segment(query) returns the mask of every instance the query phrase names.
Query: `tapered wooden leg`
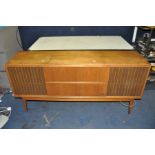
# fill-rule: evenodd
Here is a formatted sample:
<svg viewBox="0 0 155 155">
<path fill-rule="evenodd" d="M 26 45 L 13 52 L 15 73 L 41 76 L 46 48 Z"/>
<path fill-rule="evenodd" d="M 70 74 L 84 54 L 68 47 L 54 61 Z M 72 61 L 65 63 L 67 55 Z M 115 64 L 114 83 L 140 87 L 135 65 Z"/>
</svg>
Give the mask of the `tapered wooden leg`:
<svg viewBox="0 0 155 155">
<path fill-rule="evenodd" d="M 27 112 L 27 110 L 28 112 L 27 103 L 26 99 L 23 98 L 23 103 L 24 111 Z"/>
<path fill-rule="evenodd" d="M 131 114 L 131 112 L 134 106 L 134 100 L 130 100 L 129 103 L 128 110 L 128 114 Z"/>
</svg>

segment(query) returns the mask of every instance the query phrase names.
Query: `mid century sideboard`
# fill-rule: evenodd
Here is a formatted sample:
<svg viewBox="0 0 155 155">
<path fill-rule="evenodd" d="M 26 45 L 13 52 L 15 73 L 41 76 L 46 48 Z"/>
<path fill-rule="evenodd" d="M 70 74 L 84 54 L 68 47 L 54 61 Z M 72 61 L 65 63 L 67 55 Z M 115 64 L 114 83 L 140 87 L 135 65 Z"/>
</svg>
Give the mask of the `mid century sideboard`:
<svg viewBox="0 0 155 155">
<path fill-rule="evenodd" d="M 119 50 L 115 51 L 90 50 L 92 51 L 86 50 L 88 51 L 39 51 L 19 52 L 11 59 L 10 59 L 6 65 L 6 70 L 8 74 L 9 80 L 15 96 L 23 99 L 24 106 L 24 110 L 27 111 L 27 100 L 37 100 L 60 101 L 128 101 L 129 103 L 128 112 L 130 113 L 134 105 L 134 99 L 141 99 L 142 97 L 150 68 L 150 64 L 139 54 L 135 51 L 123 51 Z"/>
</svg>

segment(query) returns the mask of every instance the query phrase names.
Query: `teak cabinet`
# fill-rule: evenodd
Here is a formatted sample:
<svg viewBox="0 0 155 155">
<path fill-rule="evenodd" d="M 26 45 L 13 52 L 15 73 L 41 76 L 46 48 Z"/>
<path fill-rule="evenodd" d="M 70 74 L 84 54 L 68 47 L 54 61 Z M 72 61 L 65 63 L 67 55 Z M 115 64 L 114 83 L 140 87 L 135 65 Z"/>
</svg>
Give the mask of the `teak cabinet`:
<svg viewBox="0 0 155 155">
<path fill-rule="evenodd" d="M 130 112 L 134 105 L 134 99 L 139 99 L 142 97 L 144 89 L 147 79 L 150 68 L 149 63 L 139 54 L 135 51 L 35 51 L 31 52 L 19 52 L 6 64 L 6 68 L 11 85 L 15 96 L 18 97 L 22 97 L 24 102 L 24 110 L 27 111 L 27 100 L 38 100 L 61 101 L 129 101 L 129 105 L 128 112 Z"/>
</svg>

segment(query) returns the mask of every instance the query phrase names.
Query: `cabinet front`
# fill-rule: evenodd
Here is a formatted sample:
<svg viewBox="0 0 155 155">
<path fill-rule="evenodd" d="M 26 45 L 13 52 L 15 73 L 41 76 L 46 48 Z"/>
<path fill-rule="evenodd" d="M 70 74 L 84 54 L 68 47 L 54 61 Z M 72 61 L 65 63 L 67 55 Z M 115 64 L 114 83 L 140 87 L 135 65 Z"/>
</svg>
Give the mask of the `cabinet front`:
<svg viewBox="0 0 155 155">
<path fill-rule="evenodd" d="M 105 67 L 44 67 L 24 67 L 8 67 L 7 69 L 10 79 L 15 95 L 38 95 L 61 96 L 117 96 L 141 96 L 143 92 L 149 70 L 149 67 L 109 67 L 111 68 Z"/>
<path fill-rule="evenodd" d="M 44 70 L 45 81 L 46 81 L 47 94 L 51 96 L 106 96 L 108 78 L 109 76 L 109 68 L 103 67 L 50 67 L 45 67 Z"/>
<path fill-rule="evenodd" d="M 48 95 L 53 96 L 102 96 L 106 95 L 106 85 L 105 85 L 102 83 L 47 83 L 46 86 Z"/>
<path fill-rule="evenodd" d="M 107 83 L 109 71 L 109 68 L 105 67 L 47 67 L 43 69 L 45 70 L 44 71 L 45 81 L 48 82 L 63 82 L 61 81 L 68 82 L 99 82 L 103 82 Z"/>
</svg>

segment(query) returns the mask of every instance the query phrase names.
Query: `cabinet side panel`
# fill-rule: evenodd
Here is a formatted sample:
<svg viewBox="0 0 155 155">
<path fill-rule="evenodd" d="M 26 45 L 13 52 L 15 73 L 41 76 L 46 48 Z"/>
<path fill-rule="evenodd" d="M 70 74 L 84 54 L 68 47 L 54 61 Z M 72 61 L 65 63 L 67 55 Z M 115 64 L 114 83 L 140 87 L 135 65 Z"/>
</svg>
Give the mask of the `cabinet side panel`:
<svg viewBox="0 0 155 155">
<path fill-rule="evenodd" d="M 107 93 L 108 96 L 141 96 L 144 86 L 145 85 L 148 74 L 149 67 L 113 67 L 111 68 L 110 69 L 109 76 L 109 80 L 108 84 Z"/>
<path fill-rule="evenodd" d="M 7 68 L 8 72 L 13 88 L 15 94 L 18 95 L 43 95 L 47 94 L 46 91 L 45 81 L 44 79 L 43 68 L 39 67 L 9 67 Z"/>
</svg>

